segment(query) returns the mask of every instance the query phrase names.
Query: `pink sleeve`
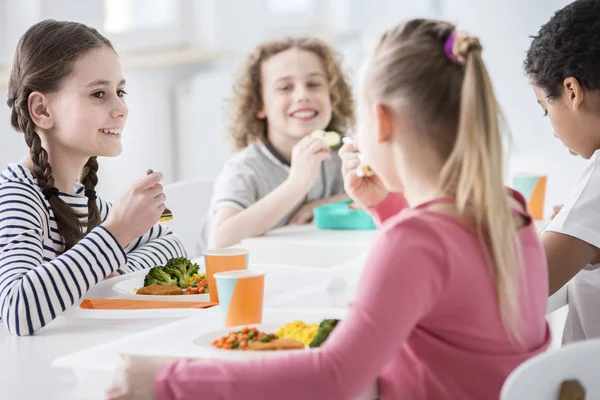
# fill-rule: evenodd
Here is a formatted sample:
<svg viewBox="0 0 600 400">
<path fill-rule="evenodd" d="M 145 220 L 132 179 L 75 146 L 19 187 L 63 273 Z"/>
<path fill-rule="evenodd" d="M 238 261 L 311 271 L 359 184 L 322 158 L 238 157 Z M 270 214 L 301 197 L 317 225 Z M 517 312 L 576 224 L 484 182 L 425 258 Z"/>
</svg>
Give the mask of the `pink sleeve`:
<svg viewBox="0 0 600 400">
<path fill-rule="evenodd" d="M 337 327 L 321 349 L 293 354 L 282 354 L 279 358 L 252 360 L 239 362 L 219 360 L 193 361 L 179 361 L 165 365 L 155 379 L 156 400 L 178 400 L 202 398 L 237 399 L 310 399 L 314 398 L 347 399 L 358 394 L 375 381 L 378 375 L 404 343 L 416 324 L 432 307 L 444 286 L 446 275 L 445 257 L 439 238 L 431 229 L 416 221 L 404 221 L 392 226 L 384 226 L 375 240 L 362 276 L 363 284 L 357 298 L 351 304 L 347 316 Z"/>
<path fill-rule="evenodd" d="M 390 193 L 380 204 L 367 210 L 373 217 L 375 221 L 378 226 L 382 224 L 389 218 L 396 215 L 402 210 L 409 207 L 408 203 L 402 193 Z"/>
</svg>

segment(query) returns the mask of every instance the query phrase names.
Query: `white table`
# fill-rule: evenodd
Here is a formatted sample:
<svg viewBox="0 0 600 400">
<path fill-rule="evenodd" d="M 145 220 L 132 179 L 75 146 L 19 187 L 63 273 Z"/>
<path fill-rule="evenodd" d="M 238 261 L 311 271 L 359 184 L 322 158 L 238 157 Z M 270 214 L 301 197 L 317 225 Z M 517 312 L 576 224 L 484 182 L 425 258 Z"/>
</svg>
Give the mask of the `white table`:
<svg viewBox="0 0 600 400">
<path fill-rule="evenodd" d="M 337 242 L 356 243 L 369 242 L 377 230 L 323 230 L 319 229 L 313 224 L 308 224 L 304 225 L 292 225 L 279 228 L 270 231 L 262 236 L 244 239 L 242 243 L 252 243 L 265 241 L 269 241 L 275 243 L 279 241 L 318 242 Z"/>
<path fill-rule="evenodd" d="M 50 367 L 51 362 L 57 357 L 90 347 L 96 344 L 112 341 L 171 321 L 165 319 L 149 321 L 117 324 L 100 320 L 90 325 L 88 320 L 75 320 L 63 317 L 59 317 L 32 337 L 17 337 L 8 334 L 4 327 L 0 327 L 0 398 L 8 400 L 33 399 L 64 400 L 91 400 L 90 395 L 86 396 L 80 389 L 76 389 L 77 382 L 74 376 L 70 371 Z"/>
<path fill-rule="evenodd" d="M 70 371 L 50 367 L 53 359 L 99 344 L 108 342 L 174 321 L 177 317 L 149 319 L 118 320 L 60 317 L 31 337 L 18 337 L 10 335 L 2 325 L 0 331 L 0 399 L 12 400 L 31 399 L 58 400 L 88 400 L 103 399 L 103 393 L 92 393 L 79 386 L 75 377 Z M 257 251 L 255 255 L 269 254 L 269 248 L 274 251 L 290 244 L 311 253 L 303 259 L 316 263 L 313 267 L 328 267 L 323 261 L 331 262 L 341 259 L 346 263 L 341 265 L 350 284 L 345 286 L 338 280 L 332 285 L 326 282 L 317 284 L 313 287 L 294 290 L 274 302 L 270 307 L 295 308 L 331 308 L 344 307 L 356 292 L 356 279 L 364 258 L 351 262 L 351 255 L 361 254 L 369 245 L 374 231 L 319 231 L 312 226 L 281 228 L 263 237 L 245 240 L 241 244 Z M 298 262 L 289 262 L 290 252 L 278 252 L 281 257 L 277 263 L 303 265 Z M 328 257 L 333 252 L 343 254 L 340 258 Z"/>
<path fill-rule="evenodd" d="M 79 385 L 76 378 L 70 371 L 51 367 L 51 362 L 59 357 L 100 344 L 112 341 L 175 321 L 177 317 L 168 318 L 124 319 L 100 319 L 60 317 L 30 337 L 17 337 L 8 333 L 4 326 L 0 324 L 0 400 L 38 399 L 51 400 L 90 400 L 103 399 L 103 393 L 90 392 Z M 356 266 L 363 262 L 359 259 L 354 265 L 347 262 L 352 256 L 361 254 L 363 250 L 368 248 L 373 232 L 347 231 L 321 231 L 312 226 L 299 226 L 279 229 L 265 236 L 243 242 L 252 249 L 251 262 L 265 262 L 266 256 L 260 261 L 261 254 L 270 255 L 269 248 L 275 250 L 292 245 L 300 246 L 303 251 L 310 251 L 310 258 L 303 258 L 314 263 L 313 267 L 327 268 L 339 259 L 347 263 L 340 267 L 357 272 Z M 355 289 L 344 285 L 338 280 L 331 288 L 328 282 L 319 282 L 309 289 L 293 290 L 273 303 L 271 307 L 312 307 L 325 308 L 344 307 L 352 297 Z M 288 252 L 278 252 L 279 260 L 271 257 L 270 261 L 285 264 L 303 265 Z M 112 297 L 103 289 L 96 287 L 86 297 Z M 354 251 L 344 253 L 347 248 Z"/>
<path fill-rule="evenodd" d="M 104 395 L 95 388 L 90 392 L 80 385 L 73 373 L 68 370 L 51 367 L 51 362 L 59 357 L 103 343 L 111 342 L 126 336 L 175 321 L 168 318 L 141 320 L 96 320 L 60 317 L 31 337 L 17 337 L 8 334 L 4 327 L 0 327 L 0 352 L 2 361 L 0 365 L 0 398 L 8 400 L 27 399 L 62 400 L 100 400 Z M 355 288 L 340 286 L 326 290 L 326 285 L 308 289 L 300 289 L 278 305 L 282 308 L 336 308 L 345 307 L 354 294 Z"/>
<path fill-rule="evenodd" d="M 289 226 L 273 230 L 263 236 L 244 239 L 238 246 L 251 250 L 250 261 L 260 263 L 281 263 L 291 265 L 300 265 L 320 267 L 328 267 L 339 264 L 357 257 L 366 253 L 375 234 L 375 230 L 358 231 L 338 230 L 320 230 L 312 225 Z M 548 221 L 540 220 L 533 222 L 539 232 L 547 225 Z"/>
<path fill-rule="evenodd" d="M 313 225 L 303 225 L 301 226 L 289 226 L 273 230 L 266 235 L 242 240 L 239 246 L 250 250 L 250 262 L 263 263 L 278 263 L 290 265 L 299 265 L 326 268 L 339 264 L 357 257 L 367 252 L 372 239 L 375 234 L 375 230 L 359 231 L 331 230 L 319 230 Z"/>
<path fill-rule="evenodd" d="M 132 320 L 120 319 L 73 317 L 79 314 L 85 316 L 85 310 L 79 310 L 75 307 L 64 314 L 73 316 L 60 316 L 32 336 L 18 337 L 9 333 L 4 326 L 0 324 L 0 399 L 5 400 L 37 399 L 42 398 L 50 400 L 91 400 L 90 394 L 81 391 L 82 388 L 76 389 L 77 381 L 71 371 L 51 368 L 51 362 L 58 357 L 102 343 L 111 341 L 187 317 L 184 313 L 173 312 L 166 318 L 147 317 Z M 112 289 L 113 284 L 128 277 L 124 276 L 107 280 L 93 288 L 87 293 L 85 297 L 116 297 Z M 103 398 L 99 392 L 97 399 Z"/>
</svg>

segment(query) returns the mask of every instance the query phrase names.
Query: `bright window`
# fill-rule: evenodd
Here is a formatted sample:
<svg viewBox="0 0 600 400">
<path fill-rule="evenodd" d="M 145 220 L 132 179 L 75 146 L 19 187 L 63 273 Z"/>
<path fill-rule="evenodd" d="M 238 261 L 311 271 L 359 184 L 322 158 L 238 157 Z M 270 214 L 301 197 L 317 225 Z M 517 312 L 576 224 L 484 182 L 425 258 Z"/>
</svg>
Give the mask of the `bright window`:
<svg viewBox="0 0 600 400">
<path fill-rule="evenodd" d="M 166 28 L 174 23 L 178 22 L 177 14 L 178 0 L 104 0 L 105 20 L 104 27 L 106 32 L 113 33 L 121 33 L 129 31 L 150 29 L 157 28 Z"/>
<path fill-rule="evenodd" d="M 266 6 L 269 17 L 268 27 L 276 31 L 289 31 L 289 29 L 306 29 L 314 26 L 316 21 L 315 8 L 316 3 L 312 0 L 267 0 Z"/>
<path fill-rule="evenodd" d="M 118 49 L 127 51 L 150 50 L 157 48 L 178 46 L 185 42 L 185 36 L 182 21 L 182 0 L 104 0 L 104 31 L 116 44 Z"/>
<path fill-rule="evenodd" d="M 288 13 L 294 13 L 301 12 L 309 10 L 312 6 L 312 0 L 268 0 L 267 4 L 268 8 L 271 12 L 275 14 Z"/>
</svg>

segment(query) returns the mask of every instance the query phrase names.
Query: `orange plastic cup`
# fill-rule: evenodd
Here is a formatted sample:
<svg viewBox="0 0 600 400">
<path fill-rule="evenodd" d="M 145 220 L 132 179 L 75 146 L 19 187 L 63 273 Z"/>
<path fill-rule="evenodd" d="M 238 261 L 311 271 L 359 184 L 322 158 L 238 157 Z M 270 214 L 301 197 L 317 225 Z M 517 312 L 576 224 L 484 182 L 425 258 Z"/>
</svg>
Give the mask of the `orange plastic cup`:
<svg viewBox="0 0 600 400">
<path fill-rule="evenodd" d="M 518 174 L 512 177 L 513 188 L 523 194 L 527 202 L 529 212 L 534 220 L 542 220 L 544 216 L 545 197 L 547 182 L 547 176 L 536 174 Z"/>
<path fill-rule="evenodd" d="M 248 268 L 249 262 L 249 251 L 245 249 L 225 248 L 219 249 L 208 250 L 203 252 L 206 269 L 206 276 L 208 281 L 209 293 L 211 302 L 219 302 L 218 291 L 214 278 L 214 274 L 221 272 L 236 270 L 243 270 Z"/>
<path fill-rule="evenodd" d="M 214 275 L 220 296 L 220 305 L 225 327 L 231 327 L 236 326 L 262 323 L 264 293 L 265 271 L 255 270 L 239 270 L 235 271 L 220 272 Z"/>
</svg>

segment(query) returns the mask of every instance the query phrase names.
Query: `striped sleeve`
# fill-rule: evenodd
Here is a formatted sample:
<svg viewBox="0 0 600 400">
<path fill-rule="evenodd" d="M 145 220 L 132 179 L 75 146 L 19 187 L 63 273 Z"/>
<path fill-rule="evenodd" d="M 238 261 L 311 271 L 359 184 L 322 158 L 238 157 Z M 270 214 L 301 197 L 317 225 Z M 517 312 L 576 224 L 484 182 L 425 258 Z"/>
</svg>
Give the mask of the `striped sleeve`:
<svg viewBox="0 0 600 400">
<path fill-rule="evenodd" d="M 126 254 L 112 235 L 103 227 L 96 227 L 74 247 L 48 262 L 44 262 L 44 238 L 48 233 L 48 217 L 43 213 L 44 205 L 27 186 L 15 183 L 0 185 L 0 316 L 10 332 L 20 336 L 31 335 L 51 321 L 68 307 L 78 302 L 91 287 L 127 262 Z"/>
<path fill-rule="evenodd" d="M 125 247 L 125 251 L 127 255 L 127 264 L 120 268 L 121 272 L 128 273 L 151 268 L 159 265 L 163 265 L 170 259 L 176 257 L 186 257 L 186 253 L 182 244 L 176 236 L 163 224 L 157 223 L 145 234 L 135 240 Z M 98 198 L 102 221 L 106 220 L 111 206 L 109 203 Z"/>
</svg>

